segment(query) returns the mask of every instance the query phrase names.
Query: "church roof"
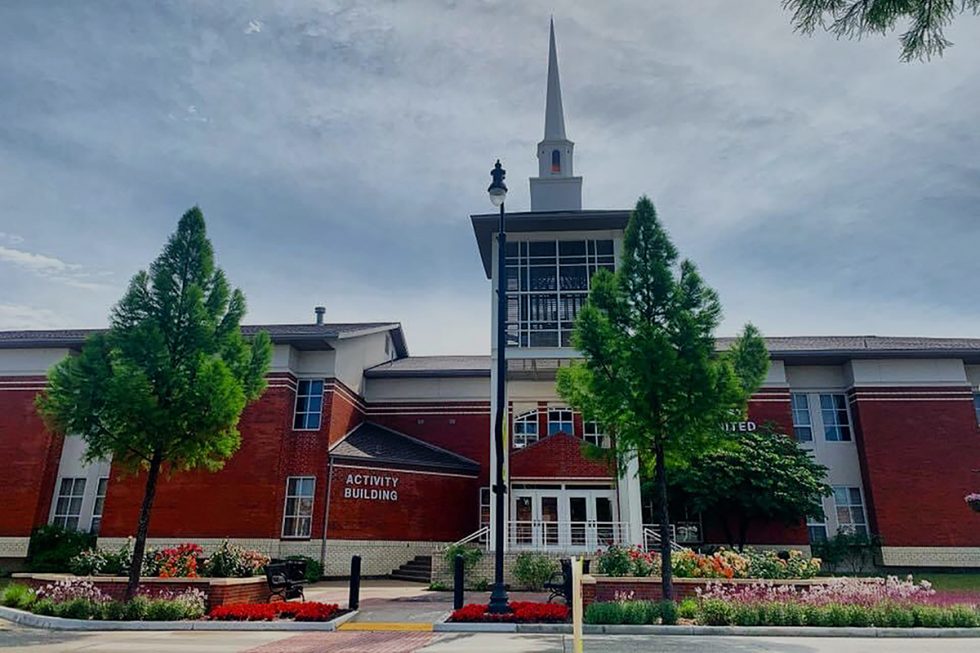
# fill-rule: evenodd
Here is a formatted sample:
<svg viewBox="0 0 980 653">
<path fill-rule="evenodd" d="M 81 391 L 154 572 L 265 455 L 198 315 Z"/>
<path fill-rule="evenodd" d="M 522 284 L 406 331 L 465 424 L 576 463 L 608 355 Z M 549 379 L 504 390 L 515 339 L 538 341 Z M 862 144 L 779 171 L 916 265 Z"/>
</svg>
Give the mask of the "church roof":
<svg viewBox="0 0 980 653">
<path fill-rule="evenodd" d="M 553 141 L 566 140 L 565 125 L 563 111 L 555 37 L 554 20 L 552 19 L 550 25 L 550 38 L 547 83 L 546 106 L 544 141 Z"/>
<path fill-rule="evenodd" d="M 330 450 L 330 457 L 339 462 L 355 462 L 382 466 L 422 468 L 438 471 L 454 471 L 476 475 L 480 468 L 479 463 L 449 451 L 371 422 L 363 422 Z"/>
</svg>

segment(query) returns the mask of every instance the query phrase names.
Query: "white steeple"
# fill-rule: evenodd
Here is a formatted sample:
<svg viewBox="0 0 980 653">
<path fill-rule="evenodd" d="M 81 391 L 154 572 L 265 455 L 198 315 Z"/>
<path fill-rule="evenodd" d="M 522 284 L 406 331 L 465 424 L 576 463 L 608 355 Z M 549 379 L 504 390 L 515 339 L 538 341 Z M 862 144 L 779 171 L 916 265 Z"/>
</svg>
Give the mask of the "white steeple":
<svg viewBox="0 0 980 653">
<path fill-rule="evenodd" d="M 531 211 L 581 210 L 581 191 L 582 177 L 573 177 L 573 155 L 574 143 L 566 138 L 558 65 L 554 23 L 552 18 L 550 29 L 550 36 L 544 138 L 538 145 L 539 176 L 530 178 Z"/>
</svg>

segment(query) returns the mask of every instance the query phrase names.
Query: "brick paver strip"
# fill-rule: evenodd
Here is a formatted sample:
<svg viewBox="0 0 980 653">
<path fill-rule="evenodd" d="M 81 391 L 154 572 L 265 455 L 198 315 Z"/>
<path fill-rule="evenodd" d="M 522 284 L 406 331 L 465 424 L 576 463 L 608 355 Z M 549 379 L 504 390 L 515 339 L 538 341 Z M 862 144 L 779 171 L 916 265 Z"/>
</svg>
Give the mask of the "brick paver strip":
<svg viewBox="0 0 980 653">
<path fill-rule="evenodd" d="M 330 633 L 308 633 L 282 639 L 250 650 L 246 653 L 318 653 L 322 652 L 337 653 L 412 653 L 434 642 L 442 636 L 434 633 L 404 632 L 334 632 Z"/>
</svg>

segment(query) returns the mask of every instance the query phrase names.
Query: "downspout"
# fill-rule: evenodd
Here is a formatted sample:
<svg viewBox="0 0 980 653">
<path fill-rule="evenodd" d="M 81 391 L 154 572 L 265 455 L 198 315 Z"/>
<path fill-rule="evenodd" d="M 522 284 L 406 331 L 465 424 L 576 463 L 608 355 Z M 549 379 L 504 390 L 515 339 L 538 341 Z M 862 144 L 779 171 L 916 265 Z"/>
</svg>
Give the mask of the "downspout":
<svg viewBox="0 0 980 653">
<path fill-rule="evenodd" d="M 330 456 L 328 466 L 328 478 L 324 511 L 323 518 L 323 526 L 320 557 L 320 561 L 321 567 L 324 571 L 324 575 L 326 575 L 326 547 L 328 527 L 329 512 L 333 472 L 333 460 Z"/>
</svg>

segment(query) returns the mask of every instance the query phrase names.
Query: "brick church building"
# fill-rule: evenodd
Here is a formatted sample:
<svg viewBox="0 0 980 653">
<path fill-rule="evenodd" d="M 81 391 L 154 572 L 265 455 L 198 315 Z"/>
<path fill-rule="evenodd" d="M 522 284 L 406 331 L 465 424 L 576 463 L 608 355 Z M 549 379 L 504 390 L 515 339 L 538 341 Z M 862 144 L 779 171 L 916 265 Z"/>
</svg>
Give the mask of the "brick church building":
<svg viewBox="0 0 980 653">
<path fill-rule="evenodd" d="M 469 536 L 490 542 L 491 395 L 494 352 L 489 356 L 411 356 L 399 323 L 326 323 L 320 310 L 310 323 L 248 326 L 246 332 L 268 331 L 275 347 L 265 395 L 246 409 L 241 421 L 242 447 L 220 472 L 182 472 L 160 482 L 150 525 L 151 545 L 194 541 L 210 547 L 227 538 L 276 556 L 300 553 L 324 560 L 328 576 L 345 574 L 351 553 L 363 555 L 366 574 L 383 574 L 413 558 Z M 980 567 L 980 515 L 972 514 L 962 497 L 980 488 L 980 401 L 980 340 L 848 336 L 768 338 L 772 364 L 764 386 L 751 398 L 748 421 L 729 426 L 744 431 L 773 420 L 827 466 L 834 493 L 824 501 L 824 519 L 793 527 L 759 524 L 749 534 L 750 544 L 802 548 L 841 529 L 880 535 L 884 565 L 899 567 Z M 507 388 L 509 412 L 507 545 L 511 550 L 590 551 L 610 542 L 649 544 L 650 514 L 642 502 L 635 466 L 621 473 L 583 453 L 584 447 L 611 445 L 600 424 L 589 422 L 561 402 L 555 391 L 555 371 L 578 355 L 569 345 L 574 318 L 587 297 L 592 272 L 616 267 L 630 211 L 581 209 L 581 178 L 573 174 L 573 143 L 566 137 L 553 29 L 548 64 L 545 134 L 537 149 L 539 172 L 531 181 L 531 211 L 508 214 L 507 289 L 509 334 Z M 24 558 L 32 528 L 49 523 L 96 532 L 102 545 L 112 546 L 135 531 L 144 479 L 124 476 L 107 460 L 84 465 L 81 439 L 49 434 L 33 407 L 36 394 L 44 389 L 47 369 L 83 345 L 87 330 L 0 331 L 0 561 Z M 494 298 L 496 291 L 495 214 L 470 216 L 480 256 Z M 677 540 L 691 544 L 720 543 L 720 534 L 710 519 L 684 514 L 677 524 Z"/>
</svg>

